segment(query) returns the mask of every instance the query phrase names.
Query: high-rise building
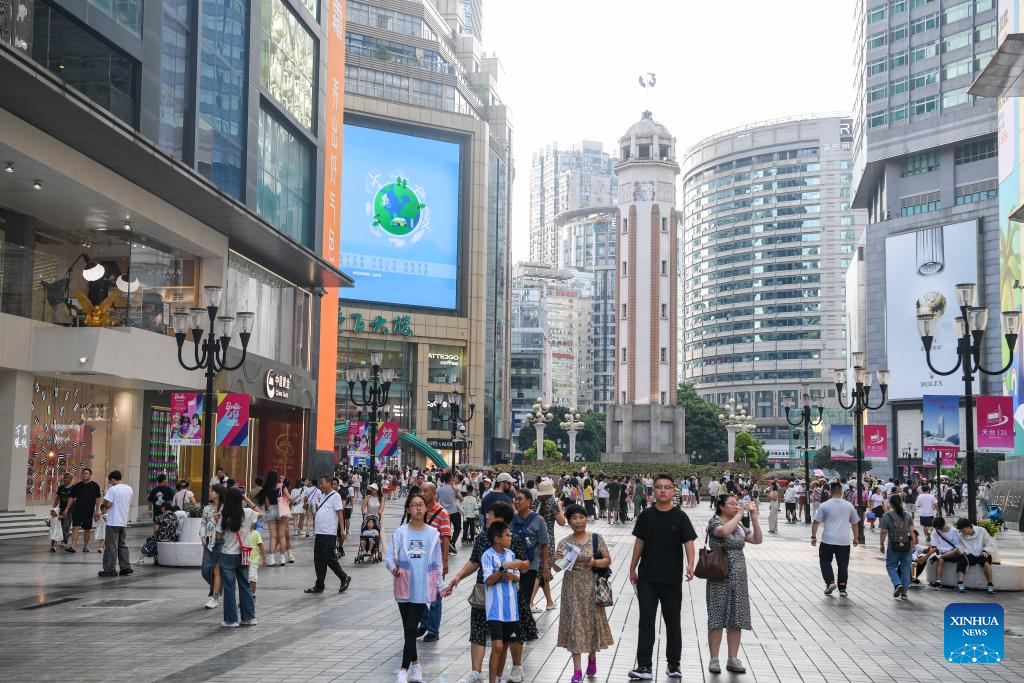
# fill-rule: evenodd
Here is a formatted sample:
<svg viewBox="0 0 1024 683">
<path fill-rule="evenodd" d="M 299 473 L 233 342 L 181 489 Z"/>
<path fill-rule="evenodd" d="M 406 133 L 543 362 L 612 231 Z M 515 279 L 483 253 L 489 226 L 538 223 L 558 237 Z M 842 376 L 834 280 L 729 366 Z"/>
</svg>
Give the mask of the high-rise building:
<svg viewBox="0 0 1024 683">
<path fill-rule="evenodd" d="M 616 204 L 615 194 L 614 157 L 604 152 L 600 142 L 584 141 L 563 151 L 553 144 L 534 152 L 532 161 L 530 195 L 530 261 L 558 266 L 562 238 L 555 224 L 558 214 L 582 208 L 609 206 Z"/>
<path fill-rule="evenodd" d="M 908 445 L 921 454 L 920 415 L 923 394 L 959 394 L 963 387 L 952 377 L 941 377 L 928 369 L 916 326 L 916 312 L 926 309 L 939 314 L 935 359 L 940 370 L 954 365 L 954 317 L 958 315 L 954 287 L 957 282 L 977 282 L 979 289 L 977 305 L 1000 311 L 1000 249 L 997 186 L 996 100 L 972 97 L 967 91 L 996 48 L 997 0 L 915 0 L 904 2 L 860 1 L 857 6 L 854 136 L 852 208 L 866 210 L 868 224 L 864 239 L 865 283 L 865 349 L 868 369 L 890 368 L 889 406 L 872 414 L 872 421 L 890 427 L 891 459 L 875 468 L 895 472 L 922 465 L 921 459 L 897 462 L 898 453 Z M 982 361 L 990 368 L 1001 364 L 1001 334 L 988 334 Z M 1000 391 L 998 378 L 981 377 L 975 393 Z"/>
<path fill-rule="evenodd" d="M 341 294 L 338 372 L 366 365 L 370 352 L 382 351 L 384 366 L 399 375 L 391 390 L 391 418 L 418 436 L 402 443 L 402 460 L 446 466 L 458 452 L 468 462 L 491 463 L 509 451 L 510 262 L 509 247 L 510 198 L 513 178 L 512 131 L 507 109 L 495 90 L 503 72 L 498 58 L 482 52 L 482 0 L 374 1 L 347 1 L 343 199 L 346 232 L 341 235 L 342 263 L 356 272 L 356 287 Z M 476 415 L 465 424 L 468 444 L 452 444 L 450 426 L 428 409 L 428 404 L 451 396 L 457 382 L 465 398 L 476 396 Z M 362 411 L 349 400 L 347 383 L 338 381 L 338 422 L 360 421 Z"/>
<path fill-rule="evenodd" d="M 784 411 L 786 401 L 799 399 L 805 386 L 815 401 L 834 400 L 833 368 L 845 367 L 844 279 L 863 229 L 863 214 L 850 208 L 852 143 L 849 118 L 837 116 L 803 116 L 743 126 L 711 136 L 689 147 L 682 164 L 683 186 L 683 381 L 695 384 L 699 394 L 719 407 L 733 397 L 758 423 L 758 436 L 771 446 L 789 443 Z"/>
<path fill-rule="evenodd" d="M 616 329 L 616 248 L 618 217 L 618 207 L 593 207 L 564 212 L 556 218 L 556 230 L 561 236 L 561 250 L 560 267 L 590 273 L 593 279 L 593 292 L 591 302 L 591 374 L 593 393 L 591 401 L 594 410 L 604 413 L 615 400 L 615 377 L 617 365 L 615 361 Z"/>
<path fill-rule="evenodd" d="M 97 479 L 116 468 L 136 491 L 149 491 L 159 475 L 189 480 L 198 496 L 208 481 L 200 435 L 192 436 L 204 418 L 195 393 L 205 388 L 204 373 L 183 370 L 178 359 L 195 364 L 192 338 L 185 338 L 181 354 L 171 326 L 180 311 L 194 310 L 188 327 L 199 327 L 216 297 L 205 287 L 223 287 L 217 315 L 236 317 L 217 330 L 233 337 L 225 359 L 232 365 L 240 359 L 240 312 L 256 314 L 245 366 L 219 373 L 214 390 L 234 392 L 243 428 L 213 450 L 213 459 L 245 487 L 271 468 L 290 478 L 330 471 L 333 441 L 334 359 L 319 368 L 320 294 L 352 283 L 339 269 L 330 201 L 337 189 L 328 165 L 341 163 L 331 137 L 343 114 L 344 36 L 334 32 L 336 4 L 308 0 L 80 1 L 21 0 L 0 3 L 0 178 L 0 429 L 5 447 L 0 454 L 0 472 L 11 485 L 0 490 L 0 511 L 49 509 L 61 476 L 90 466 Z M 318 373 L 326 369 L 329 400 L 318 400 Z"/>
</svg>

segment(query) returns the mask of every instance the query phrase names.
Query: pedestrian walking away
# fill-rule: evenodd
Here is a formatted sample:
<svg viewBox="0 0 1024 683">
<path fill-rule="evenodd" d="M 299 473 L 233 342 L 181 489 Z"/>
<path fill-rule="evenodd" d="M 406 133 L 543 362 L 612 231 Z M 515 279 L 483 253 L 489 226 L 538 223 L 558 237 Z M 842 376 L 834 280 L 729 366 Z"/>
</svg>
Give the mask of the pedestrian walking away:
<svg viewBox="0 0 1024 683">
<path fill-rule="evenodd" d="M 909 600 L 910 567 L 914 545 L 911 514 L 905 510 L 901 494 L 894 494 L 889 498 L 890 510 L 883 515 L 880 527 L 880 551 L 886 555 L 886 569 L 893 587 L 893 595 L 894 599 Z M 886 538 L 890 541 L 886 547 Z"/>
<path fill-rule="evenodd" d="M 314 586 L 303 591 L 309 594 L 322 593 L 325 589 L 326 572 L 329 567 L 340 580 L 339 593 L 347 591 L 352 579 L 344 572 L 338 562 L 336 550 L 336 542 L 338 531 L 344 521 L 344 508 L 338 492 L 332 489 L 330 479 L 325 476 L 319 479 L 320 495 L 315 497 L 316 505 L 314 509 L 314 567 L 316 578 Z"/>
<path fill-rule="evenodd" d="M 821 543 L 818 549 L 820 569 L 825 585 L 825 594 L 830 595 L 838 588 L 841 597 L 847 597 L 848 574 L 851 540 L 854 547 L 858 546 L 857 533 L 859 518 L 856 508 L 842 497 L 842 485 L 838 482 L 833 482 L 830 486 L 831 498 L 820 505 L 814 517 L 811 532 L 811 546 L 818 545 L 818 529 L 822 528 Z M 833 571 L 832 562 L 835 557 L 838 570 L 838 582 Z"/>
<path fill-rule="evenodd" d="M 633 531 L 634 541 L 630 566 L 629 580 L 636 588 L 639 607 L 639 633 L 635 668 L 628 673 L 630 679 L 653 679 L 653 651 L 655 640 L 655 622 L 659 603 L 665 626 L 667 677 L 678 678 L 682 676 L 681 661 L 682 644 L 680 620 L 683 576 L 689 582 L 693 577 L 695 558 L 694 541 L 697 537 L 688 515 L 672 503 L 676 485 L 668 474 L 659 474 L 653 481 L 655 504 L 641 513 L 636 520 Z"/>
</svg>

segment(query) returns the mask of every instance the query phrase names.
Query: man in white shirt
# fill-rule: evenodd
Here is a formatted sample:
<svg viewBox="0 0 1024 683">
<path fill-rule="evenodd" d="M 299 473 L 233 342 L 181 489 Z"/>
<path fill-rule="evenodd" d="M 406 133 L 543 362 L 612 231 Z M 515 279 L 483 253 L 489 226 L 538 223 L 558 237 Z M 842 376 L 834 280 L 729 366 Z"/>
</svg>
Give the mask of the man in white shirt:
<svg viewBox="0 0 1024 683">
<path fill-rule="evenodd" d="M 959 548 L 960 542 L 959 531 L 949 526 L 944 517 L 935 517 L 931 534 L 931 548 L 929 553 L 931 560 L 937 562 L 936 581 L 931 583 L 932 588 L 938 589 L 942 587 L 941 580 L 944 562 L 948 560 L 957 561 L 960 554 Z"/>
<path fill-rule="evenodd" d="M 787 523 L 796 523 L 797 493 L 794 482 L 790 482 L 785 492 L 783 497 Z"/>
<path fill-rule="evenodd" d="M 938 499 L 932 494 L 930 485 L 924 483 L 921 487 L 916 503 L 917 509 L 924 532 L 926 536 L 930 536 L 933 526 L 933 522 L 938 506 Z"/>
<path fill-rule="evenodd" d="M 713 509 L 716 503 L 716 498 L 718 497 L 720 489 L 720 485 L 718 481 L 714 479 L 711 479 L 708 485 L 708 490 L 710 498 L 710 507 Z"/>
<path fill-rule="evenodd" d="M 126 541 L 126 530 L 129 520 L 134 492 L 130 486 L 121 482 L 122 475 L 119 470 L 113 470 L 108 477 L 109 486 L 103 499 L 112 505 L 107 514 L 106 540 L 103 558 L 103 570 L 97 574 L 101 577 L 118 577 L 118 564 L 120 567 L 120 575 L 125 576 L 133 573 Z"/>
<path fill-rule="evenodd" d="M 341 581 L 339 593 L 346 591 L 352 579 L 342 569 L 338 561 L 335 547 L 338 531 L 344 524 L 344 510 L 342 498 L 332 487 L 330 478 L 324 476 L 319 479 L 320 494 L 315 496 L 314 519 L 314 566 L 317 579 L 314 587 L 305 589 L 305 593 L 323 593 L 325 585 L 326 570 L 328 566 Z"/>
<path fill-rule="evenodd" d="M 857 546 L 857 528 L 859 517 L 856 508 L 842 497 L 842 485 L 834 481 L 830 486 L 831 498 L 819 506 L 812 525 L 812 546 L 817 545 L 817 533 L 819 525 L 823 526 L 821 542 L 819 549 L 819 561 L 822 577 L 826 584 L 825 594 L 830 595 L 838 586 L 841 597 L 846 597 L 851 538 L 852 531 L 852 545 Z M 838 566 L 838 584 L 832 568 L 832 559 L 834 555 Z"/>
</svg>

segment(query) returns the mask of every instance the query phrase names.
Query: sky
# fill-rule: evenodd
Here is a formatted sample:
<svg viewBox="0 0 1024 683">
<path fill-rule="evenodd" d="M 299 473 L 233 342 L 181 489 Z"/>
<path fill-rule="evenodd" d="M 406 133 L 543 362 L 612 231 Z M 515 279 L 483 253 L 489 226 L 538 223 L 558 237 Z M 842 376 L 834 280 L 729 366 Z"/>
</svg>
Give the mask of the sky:
<svg viewBox="0 0 1024 683">
<path fill-rule="evenodd" d="M 512 260 L 528 259 L 530 166 L 533 151 L 555 142 L 565 147 L 584 139 L 604 142 L 606 151 L 615 151 L 619 138 L 649 105 L 655 119 L 667 126 L 676 138 L 680 152 L 708 135 L 756 121 L 817 112 L 848 112 L 853 106 L 853 0 L 548 0 L 484 0 L 483 41 L 485 52 L 497 54 L 505 70 L 498 83 L 498 93 L 511 110 L 516 174 L 512 211 Z M 654 71 L 658 84 L 649 92 L 638 85 L 639 74 Z"/>
</svg>

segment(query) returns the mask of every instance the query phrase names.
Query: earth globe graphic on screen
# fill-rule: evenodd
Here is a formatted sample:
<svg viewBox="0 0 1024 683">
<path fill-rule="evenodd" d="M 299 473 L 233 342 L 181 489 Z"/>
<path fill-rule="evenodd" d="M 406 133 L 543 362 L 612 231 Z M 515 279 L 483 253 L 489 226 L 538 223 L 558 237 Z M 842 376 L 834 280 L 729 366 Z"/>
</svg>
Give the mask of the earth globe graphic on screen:
<svg viewBox="0 0 1024 683">
<path fill-rule="evenodd" d="M 422 209 L 426 206 L 412 189 L 408 187 L 406 179 L 399 177 L 394 182 L 384 185 L 376 193 L 373 204 L 374 218 L 373 224 L 380 227 L 393 236 L 404 236 L 410 234 L 420 222 Z"/>
</svg>

